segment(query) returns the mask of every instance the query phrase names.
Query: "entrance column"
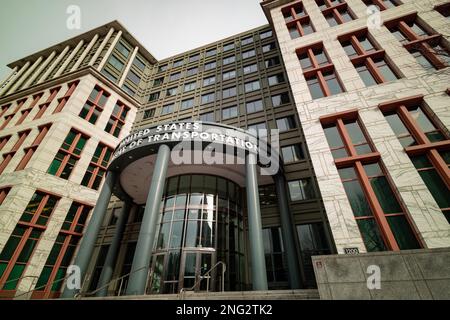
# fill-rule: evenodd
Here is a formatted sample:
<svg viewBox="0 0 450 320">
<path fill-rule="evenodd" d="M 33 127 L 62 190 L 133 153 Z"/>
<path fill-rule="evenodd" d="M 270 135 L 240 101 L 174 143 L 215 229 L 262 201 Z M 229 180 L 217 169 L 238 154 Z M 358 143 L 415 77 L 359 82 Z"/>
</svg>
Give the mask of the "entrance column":
<svg viewBox="0 0 450 320">
<path fill-rule="evenodd" d="M 145 294 L 145 290 L 153 246 L 156 233 L 160 207 L 165 183 L 167 170 L 170 157 L 170 148 L 166 145 L 162 144 L 159 148 L 154 168 L 150 189 L 147 198 L 142 222 L 137 243 L 128 284 L 127 286 L 126 295 L 140 295 Z"/>
<path fill-rule="evenodd" d="M 101 289 L 96 293 L 96 296 L 106 296 L 108 291 L 108 284 L 111 280 L 114 270 L 121 241 L 123 237 L 123 233 L 125 229 L 129 214 L 132 204 L 131 199 L 127 199 L 124 204 L 117 221 L 116 226 L 115 232 L 111 243 L 108 250 L 99 280 L 97 287 L 97 289 Z"/>
<path fill-rule="evenodd" d="M 81 283 L 82 285 L 93 252 L 100 228 L 104 219 L 111 196 L 113 188 L 117 179 L 117 173 L 109 171 L 106 176 L 104 184 L 102 188 L 88 224 L 86 231 L 82 237 L 78 253 L 73 264 L 73 265 L 78 266 L 80 270 Z M 62 298 L 73 298 L 81 289 L 68 289 L 66 285 L 62 294 Z"/>
<path fill-rule="evenodd" d="M 248 217 L 249 233 L 251 260 L 253 290 L 268 290 L 265 258 L 262 231 L 261 215 L 257 175 L 256 154 L 249 152 L 246 156 L 246 183 L 247 205 Z"/>
<path fill-rule="evenodd" d="M 285 178 L 282 173 L 277 173 L 274 178 L 277 194 L 277 198 L 280 214 L 282 238 L 288 265 L 288 276 L 291 289 L 297 289 L 301 288 L 301 272 L 299 266 L 298 254 L 296 245 L 297 241 L 294 231 L 294 223 L 290 212 Z"/>
</svg>

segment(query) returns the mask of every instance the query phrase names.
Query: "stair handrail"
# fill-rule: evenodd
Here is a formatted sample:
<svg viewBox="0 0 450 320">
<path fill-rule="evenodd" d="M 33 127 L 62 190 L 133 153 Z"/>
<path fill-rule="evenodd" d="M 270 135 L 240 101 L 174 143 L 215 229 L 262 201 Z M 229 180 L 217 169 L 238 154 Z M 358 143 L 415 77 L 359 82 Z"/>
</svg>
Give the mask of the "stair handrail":
<svg viewBox="0 0 450 320">
<path fill-rule="evenodd" d="M 201 281 L 220 265 L 222 265 L 222 284 L 221 288 L 223 293 L 224 291 L 225 277 L 226 268 L 226 264 L 222 261 L 218 261 L 214 266 L 209 269 L 206 273 L 200 276 L 198 280 L 196 280 L 196 281 L 192 287 L 186 288 L 184 287 L 180 289 L 179 293 L 180 299 L 184 299 L 184 294 L 186 291 L 190 291 L 194 290 L 197 285 L 201 283 Z M 207 293 L 209 289 L 209 279 L 208 277 L 208 280 Z"/>
</svg>

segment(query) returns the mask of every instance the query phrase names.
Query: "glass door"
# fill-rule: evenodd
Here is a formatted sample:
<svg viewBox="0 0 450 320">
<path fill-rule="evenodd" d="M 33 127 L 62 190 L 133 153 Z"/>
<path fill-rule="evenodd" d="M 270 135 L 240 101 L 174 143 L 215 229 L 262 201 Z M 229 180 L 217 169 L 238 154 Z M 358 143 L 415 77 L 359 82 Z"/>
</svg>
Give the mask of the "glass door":
<svg viewBox="0 0 450 320">
<path fill-rule="evenodd" d="M 214 250 L 184 250 L 182 255 L 179 284 L 179 291 L 183 288 L 187 289 L 191 289 L 194 291 L 205 291 L 214 289 L 215 277 L 215 272 L 210 273 L 209 275 L 204 276 L 211 268 L 214 264 L 216 259 L 216 255 Z M 200 281 L 201 277 L 204 279 Z"/>
</svg>

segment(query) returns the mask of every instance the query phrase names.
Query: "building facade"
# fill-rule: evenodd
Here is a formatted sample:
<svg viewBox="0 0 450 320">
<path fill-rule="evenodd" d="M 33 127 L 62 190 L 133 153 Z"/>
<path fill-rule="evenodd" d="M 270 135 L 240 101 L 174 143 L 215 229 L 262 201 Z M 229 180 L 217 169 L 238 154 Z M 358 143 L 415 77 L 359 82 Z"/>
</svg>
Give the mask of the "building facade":
<svg viewBox="0 0 450 320">
<path fill-rule="evenodd" d="M 71 263 L 80 267 L 82 295 L 109 296 L 179 292 L 183 289 L 225 291 L 310 288 L 316 287 L 311 256 L 450 247 L 449 110 L 449 6 L 444 1 L 270 0 L 260 2 L 270 24 L 158 61 L 116 21 L 10 64 L 11 72 L 0 84 L 0 213 L 0 298 L 59 298 Z M 173 156 L 185 132 L 199 145 L 188 152 L 194 157 L 209 151 L 213 142 L 232 163 L 177 163 Z M 266 176 L 262 152 L 252 145 L 268 140 L 272 159 L 279 159 L 280 167 Z M 62 297 L 72 297 L 81 291 L 66 289 Z M 374 15 L 372 4 L 379 8 L 379 15 Z"/>
</svg>

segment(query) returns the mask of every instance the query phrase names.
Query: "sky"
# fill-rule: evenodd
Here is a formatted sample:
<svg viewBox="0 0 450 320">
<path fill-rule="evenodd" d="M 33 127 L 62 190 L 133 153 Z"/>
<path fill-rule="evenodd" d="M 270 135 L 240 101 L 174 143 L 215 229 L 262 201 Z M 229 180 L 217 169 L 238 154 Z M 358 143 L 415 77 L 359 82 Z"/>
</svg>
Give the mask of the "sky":
<svg viewBox="0 0 450 320">
<path fill-rule="evenodd" d="M 116 19 L 158 60 L 207 44 L 268 23 L 260 6 L 260 0 L 0 0 L 0 80 L 4 78 L 10 69 L 6 65 L 19 59 Z M 69 15 L 66 11 L 70 5 L 76 5 L 81 9 L 80 29 L 71 29 L 66 26 Z"/>
</svg>

